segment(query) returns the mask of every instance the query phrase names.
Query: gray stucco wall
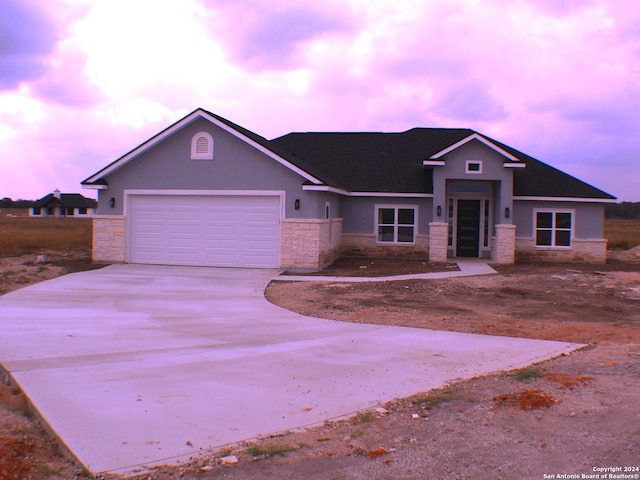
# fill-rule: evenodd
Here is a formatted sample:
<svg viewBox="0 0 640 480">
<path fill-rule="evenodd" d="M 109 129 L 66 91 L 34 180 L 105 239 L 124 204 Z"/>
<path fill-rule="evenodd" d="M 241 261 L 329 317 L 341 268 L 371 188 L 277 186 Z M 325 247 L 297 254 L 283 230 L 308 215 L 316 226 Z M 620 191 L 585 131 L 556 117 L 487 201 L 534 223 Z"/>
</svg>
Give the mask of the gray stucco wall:
<svg viewBox="0 0 640 480">
<path fill-rule="evenodd" d="M 362 233 L 371 234 L 375 233 L 375 205 L 418 205 L 417 219 L 418 227 L 418 234 L 429 234 L 429 222 L 433 221 L 432 212 L 433 211 L 431 198 L 367 197 L 343 197 L 341 203 L 341 210 L 344 221 L 343 226 L 343 233 Z"/>
<path fill-rule="evenodd" d="M 575 212 L 574 220 L 575 224 L 574 237 L 586 239 L 599 239 L 603 238 L 604 219 L 604 205 L 596 203 L 563 202 L 535 201 L 515 201 L 513 219 L 516 226 L 516 237 L 534 237 L 534 211 L 537 209 L 560 210 L 570 210 Z"/>
<path fill-rule="evenodd" d="M 301 187 L 306 179 L 234 136 L 204 119 L 198 118 L 106 177 L 109 186 L 107 190 L 100 190 L 98 213 L 102 215 L 121 215 L 123 211 L 123 192 L 130 189 L 171 190 L 261 190 L 285 192 L 285 218 L 324 218 L 325 201 L 330 201 L 337 206 L 331 210 L 339 210 L 335 195 L 319 192 L 304 192 Z M 214 140 L 214 160 L 191 160 L 191 140 L 194 134 L 201 131 L 209 132 Z M 300 199 L 300 210 L 294 210 L 294 199 Z M 109 208 L 109 198 L 116 198 L 115 208 Z"/>
</svg>

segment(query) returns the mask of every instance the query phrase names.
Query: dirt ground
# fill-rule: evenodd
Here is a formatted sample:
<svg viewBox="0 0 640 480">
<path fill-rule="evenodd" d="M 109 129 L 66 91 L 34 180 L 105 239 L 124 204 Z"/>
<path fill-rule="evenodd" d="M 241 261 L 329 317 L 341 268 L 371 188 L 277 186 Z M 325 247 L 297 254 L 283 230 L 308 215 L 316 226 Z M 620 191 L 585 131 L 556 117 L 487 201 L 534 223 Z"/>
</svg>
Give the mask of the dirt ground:
<svg viewBox="0 0 640 480">
<path fill-rule="evenodd" d="M 539 479 L 575 475 L 579 478 L 600 474 L 600 478 L 640 478 L 640 251 L 617 254 L 618 260 L 605 265 L 565 264 L 521 264 L 498 267 L 499 275 L 439 280 L 376 282 L 355 284 L 340 282 L 273 282 L 265 294 L 271 302 L 299 313 L 344 321 L 388 324 L 486 334 L 560 340 L 587 344 L 583 350 L 518 371 L 495 374 L 450 384 L 443 389 L 392 402 L 342 421 L 332 422 L 310 430 L 285 433 L 197 457 L 191 464 L 140 471 L 138 479 L 366 479 Z M 20 392 L 6 385 L 0 389 L 0 402 L 14 407 L 0 407 L 0 478 L 75 478 L 81 470 L 61 456 L 36 421 L 24 415 Z M 329 274 L 383 276 L 392 272 L 412 273 L 456 268 L 414 260 L 346 259 L 333 265 Z M 5 273 L 5 263 L 0 263 L 0 287 L 8 291 L 29 283 L 12 284 L 12 278 L 22 279 L 30 273 Z M 20 258 L 10 269 L 19 270 Z"/>
</svg>

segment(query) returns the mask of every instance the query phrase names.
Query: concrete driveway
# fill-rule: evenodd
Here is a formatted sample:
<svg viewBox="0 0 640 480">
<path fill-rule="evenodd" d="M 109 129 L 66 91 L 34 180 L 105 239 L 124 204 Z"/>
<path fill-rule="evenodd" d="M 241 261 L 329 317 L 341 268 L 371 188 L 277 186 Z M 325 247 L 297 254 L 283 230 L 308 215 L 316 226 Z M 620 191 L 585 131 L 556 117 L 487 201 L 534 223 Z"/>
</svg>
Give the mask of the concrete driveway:
<svg viewBox="0 0 640 480">
<path fill-rule="evenodd" d="M 313 425 L 391 400 L 441 386 L 451 380 L 520 367 L 576 349 L 576 344 L 347 323 L 300 316 L 270 304 L 263 298 L 263 290 L 275 271 L 158 266 L 116 265 L 97 270 L 68 275 L 0 297 L 0 360 L 71 452 L 93 472 L 128 472 L 137 466 L 176 462 L 215 447 L 297 427 Z"/>
</svg>

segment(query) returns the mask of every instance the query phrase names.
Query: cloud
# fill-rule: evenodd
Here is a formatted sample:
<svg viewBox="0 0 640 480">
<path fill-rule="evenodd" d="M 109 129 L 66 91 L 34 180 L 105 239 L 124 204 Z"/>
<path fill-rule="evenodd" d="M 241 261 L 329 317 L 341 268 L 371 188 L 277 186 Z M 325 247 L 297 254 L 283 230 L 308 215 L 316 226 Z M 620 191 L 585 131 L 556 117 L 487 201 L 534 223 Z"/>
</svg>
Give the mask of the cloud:
<svg viewBox="0 0 640 480">
<path fill-rule="evenodd" d="M 507 116 L 503 105 L 489 93 L 489 87 L 480 83 L 473 83 L 465 84 L 463 83 L 444 90 L 436 97 L 434 107 L 440 116 L 469 123 L 480 121 L 493 121 L 504 120 Z"/>
<path fill-rule="evenodd" d="M 46 62 L 47 55 L 52 53 L 59 35 L 51 18 L 39 8 L 36 2 L 28 0 L 3 0 L 0 4 L 0 90 L 12 90 L 22 82 L 37 78 L 45 73 L 47 69 Z"/>
<path fill-rule="evenodd" d="M 220 25 L 221 29 L 228 38 L 224 43 L 232 57 L 242 65 L 254 71 L 267 70 L 285 70 L 293 68 L 297 61 L 300 48 L 306 43 L 317 38 L 325 39 L 330 35 L 348 32 L 352 26 L 348 10 L 337 11 L 321 3 L 315 4 L 300 4 L 296 2 L 288 6 L 281 3 L 265 2 L 258 1 L 235 3 L 220 1 L 209 1 L 205 4 L 223 19 Z"/>
</svg>

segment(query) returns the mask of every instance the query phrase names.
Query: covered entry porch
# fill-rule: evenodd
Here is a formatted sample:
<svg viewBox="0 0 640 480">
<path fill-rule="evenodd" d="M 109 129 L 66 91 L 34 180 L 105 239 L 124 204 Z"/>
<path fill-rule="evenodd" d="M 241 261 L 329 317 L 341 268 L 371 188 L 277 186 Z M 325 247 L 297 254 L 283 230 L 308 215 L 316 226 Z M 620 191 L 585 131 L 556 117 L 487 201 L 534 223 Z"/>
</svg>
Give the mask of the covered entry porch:
<svg viewBox="0 0 640 480">
<path fill-rule="evenodd" d="M 501 194 L 500 181 L 447 181 L 443 200 L 444 206 L 435 204 L 434 219 L 443 219 L 429 223 L 429 260 L 433 262 L 442 262 L 452 258 L 477 258 L 490 259 L 498 263 L 515 263 L 515 226 L 511 224 L 511 200 L 509 196 L 506 207 Z"/>
</svg>

